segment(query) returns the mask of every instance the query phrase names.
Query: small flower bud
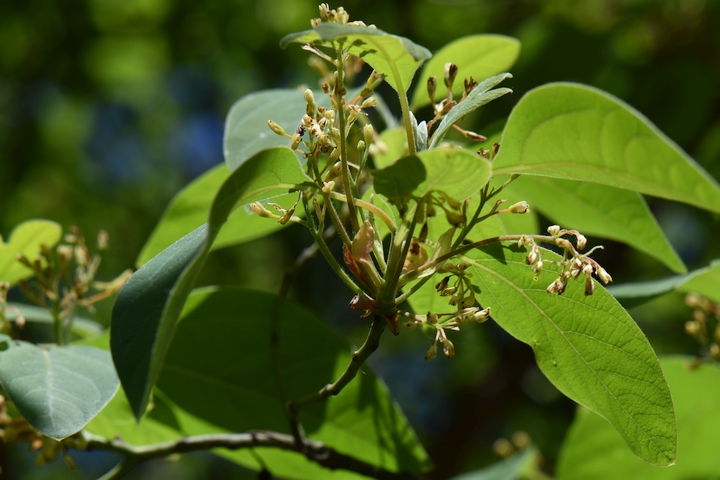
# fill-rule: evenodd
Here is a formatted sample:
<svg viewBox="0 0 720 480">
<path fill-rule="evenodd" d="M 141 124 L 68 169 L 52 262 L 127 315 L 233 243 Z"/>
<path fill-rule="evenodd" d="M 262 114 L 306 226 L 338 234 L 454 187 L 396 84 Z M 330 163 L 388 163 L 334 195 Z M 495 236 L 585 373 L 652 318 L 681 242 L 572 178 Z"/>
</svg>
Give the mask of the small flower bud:
<svg viewBox="0 0 720 480">
<path fill-rule="evenodd" d="M 418 326 L 417 322 L 416 322 L 409 320 L 408 321 L 403 323 L 403 328 L 404 326 L 405 330 L 410 331 L 414 330 Z"/>
<path fill-rule="evenodd" d="M 557 246 L 566 250 L 572 250 L 572 245 L 567 239 L 561 238 L 557 238 L 556 237 L 555 242 Z"/>
<path fill-rule="evenodd" d="M 368 145 L 372 144 L 374 136 L 374 129 L 372 125 L 368 124 L 363 127 L 363 138 L 366 144 Z"/>
<path fill-rule="evenodd" d="M 532 270 L 536 275 L 538 275 L 542 272 L 543 264 L 542 260 L 540 259 L 538 262 L 533 265 Z"/>
<path fill-rule="evenodd" d="M 427 351 L 425 356 L 425 360 L 428 361 L 435 359 L 437 354 L 437 344 L 433 344 Z"/>
<path fill-rule="evenodd" d="M 360 140 L 357 145 L 357 149 L 359 153 L 363 154 L 366 148 L 366 143 L 362 140 Z"/>
<path fill-rule="evenodd" d="M 508 440 L 504 438 L 500 438 L 494 442 L 492 448 L 494 453 L 502 458 L 506 458 L 512 455 L 515 451 L 512 445 Z"/>
<path fill-rule="evenodd" d="M 560 232 L 560 227 L 557 225 L 552 225 L 547 228 L 547 232 L 554 237 L 558 235 Z"/>
<path fill-rule="evenodd" d="M 430 76 L 427 80 L 427 90 L 428 96 L 432 104 L 436 103 L 435 102 L 435 96 L 437 85 L 437 78 L 434 76 Z"/>
<path fill-rule="evenodd" d="M 521 201 L 511 206 L 506 210 L 509 212 L 515 214 L 522 214 L 527 213 L 531 209 L 526 201 Z"/>
<path fill-rule="evenodd" d="M 444 290 L 446 288 L 451 277 L 450 276 L 446 276 L 439 282 L 435 285 L 435 287 L 436 291 L 440 292 Z"/>
<path fill-rule="evenodd" d="M 583 274 L 588 276 L 592 275 L 593 271 L 593 267 L 592 264 L 588 263 L 587 263 L 583 266 L 582 270 Z"/>
<path fill-rule="evenodd" d="M 440 296 L 450 296 L 454 294 L 456 292 L 457 288 L 455 287 L 444 288 L 440 293 Z"/>
<path fill-rule="evenodd" d="M 473 320 L 479 323 L 483 323 L 484 322 L 489 318 L 491 311 L 490 307 L 487 307 L 486 309 L 476 312 L 473 317 Z"/>
<path fill-rule="evenodd" d="M 585 248 L 587 241 L 586 237 L 583 235 L 578 233 L 576 236 L 577 249 L 579 250 L 583 250 Z"/>
<path fill-rule="evenodd" d="M 538 257 L 537 251 L 534 249 L 532 249 L 526 258 L 526 262 L 529 266 L 533 264 L 537 261 Z"/>
<path fill-rule="evenodd" d="M 268 218 L 276 218 L 277 216 L 272 213 L 259 202 L 255 202 L 250 204 L 250 210 L 255 214 L 261 217 Z"/>
<path fill-rule="evenodd" d="M 442 109 L 439 113 L 440 116 L 444 116 L 458 104 L 454 101 L 450 101 L 446 103 L 445 103 Z"/>
<path fill-rule="evenodd" d="M 297 133 L 296 133 L 290 138 L 292 138 L 291 145 L 291 149 L 293 150 L 297 150 L 301 142 L 301 135 Z"/>
<path fill-rule="evenodd" d="M 454 357 L 455 355 L 455 348 L 453 344 L 450 340 L 445 337 L 442 338 L 443 348 L 443 352 L 445 356 L 449 359 Z"/>
<path fill-rule="evenodd" d="M 304 99 L 307 103 L 307 114 L 312 116 L 317 108 L 313 92 L 309 89 L 306 89 L 303 94 Z"/>
<path fill-rule="evenodd" d="M 592 295 L 594 291 L 594 282 L 592 278 L 593 277 L 587 276 L 585 278 L 585 287 L 584 294 L 587 296 Z"/>
<path fill-rule="evenodd" d="M 104 230 L 100 230 L 98 234 L 97 243 L 97 249 L 101 252 L 107 249 L 109 244 L 109 236 L 108 232 Z"/>
<path fill-rule="evenodd" d="M 462 213 L 457 212 L 449 210 L 450 211 L 446 211 L 446 218 L 448 222 L 452 225 L 456 227 L 460 227 L 464 225 L 466 221 L 466 216 Z"/>
<path fill-rule="evenodd" d="M 462 131 L 463 135 L 467 138 L 474 141 L 479 142 L 485 142 L 488 138 L 484 136 L 471 131 Z M 487 152 L 488 157 L 489 156 L 489 152 Z"/>
<path fill-rule="evenodd" d="M 598 277 L 603 284 L 606 285 L 612 282 L 612 278 L 603 267 L 598 267 L 597 272 Z"/>
<path fill-rule="evenodd" d="M 331 181 L 324 182 L 322 189 L 323 193 L 327 194 L 328 196 L 335 186 L 335 182 L 331 180 Z"/>
<path fill-rule="evenodd" d="M 437 324 L 438 320 L 438 315 L 436 314 L 432 314 L 428 312 L 426 321 L 427 321 L 428 324 L 433 325 Z"/>
<path fill-rule="evenodd" d="M 281 136 L 288 137 L 290 137 L 281 126 L 272 120 L 268 120 L 268 125 L 271 130 L 275 133 Z"/>
<path fill-rule="evenodd" d="M 444 67 L 444 81 L 447 88 L 451 89 L 458 72 L 458 65 L 451 63 L 446 63 Z"/>
<path fill-rule="evenodd" d="M 478 84 L 474 79 L 473 76 L 468 79 L 464 79 L 464 91 L 466 97 Z"/>
<path fill-rule="evenodd" d="M 461 298 L 459 295 L 453 295 L 449 301 L 448 303 L 453 306 L 457 305 L 460 302 Z"/>
<path fill-rule="evenodd" d="M 687 334 L 693 337 L 697 337 L 699 333 L 700 329 L 700 325 L 697 322 L 693 321 L 687 321 L 684 325 L 684 329 L 686 333 Z"/>
<path fill-rule="evenodd" d="M 378 103 L 376 98 L 374 97 L 369 97 L 363 101 L 360 107 L 361 108 L 363 109 L 370 108 L 377 106 Z"/>
<path fill-rule="evenodd" d="M 518 450 L 522 450 L 528 447 L 531 443 L 531 439 L 528 433 L 524 431 L 518 431 L 513 434 L 511 439 L 513 444 Z"/>
</svg>

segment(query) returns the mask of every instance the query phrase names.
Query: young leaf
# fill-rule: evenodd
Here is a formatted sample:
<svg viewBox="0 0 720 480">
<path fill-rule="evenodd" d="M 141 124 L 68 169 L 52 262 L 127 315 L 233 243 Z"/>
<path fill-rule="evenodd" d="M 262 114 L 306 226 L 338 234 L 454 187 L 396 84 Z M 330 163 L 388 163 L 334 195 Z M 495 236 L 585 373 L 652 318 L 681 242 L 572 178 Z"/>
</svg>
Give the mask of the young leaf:
<svg viewBox="0 0 720 480">
<path fill-rule="evenodd" d="M 503 73 L 487 79 L 477 85 L 463 101 L 459 103 L 446 115 L 443 118 L 432 137 L 431 143 L 429 148 L 436 148 L 452 126 L 458 122 L 465 116 L 480 107 L 508 93 L 512 93 L 512 89 L 506 88 L 491 89 L 495 86 L 507 78 L 513 77 L 508 73 Z"/>
<path fill-rule="evenodd" d="M 421 197 L 434 190 L 442 191 L 457 200 L 462 201 L 479 191 L 489 180 L 491 172 L 490 162 L 468 151 L 458 148 L 445 148 L 428 150 L 415 156 L 402 158 L 384 169 L 376 170 L 372 172 L 375 191 L 389 198 L 394 198 L 410 195 Z"/>
<path fill-rule="evenodd" d="M 720 303 L 720 260 L 715 260 L 708 266 L 685 275 L 675 276 L 653 281 L 623 284 L 612 286 L 609 290 L 614 296 L 622 301 L 630 299 L 653 298 L 674 290 L 689 293 L 697 293 L 716 303 Z"/>
<path fill-rule="evenodd" d="M 14 285 L 20 280 L 33 276 L 34 271 L 20 263 L 17 259 L 18 254 L 24 255 L 31 261 L 38 257 L 41 244 L 51 248 L 59 241 L 62 235 L 62 230 L 59 224 L 45 220 L 29 220 L 16 226 L 6 244 L 0 235 L 0 282 L 4 281 Z"/>
<path fill-rule="evenodd" d="M 603 416 L 618 430 L 633 452 L 646 461 L 655 465 L 670 465 L 675 461 L 676 443 L 676 424 L 670 392 L 657 359 L 648 341 L 632 319 L 610 294 L 597 284 L 593 295 L 585 296 L 583 282 L 570 280 L 563 295 L 551 295 L 544 290 L 559 274 L 559 268 L 549 263 L 561 259 L 557 254 L 543 250 L 542 255 L 546 266 L 537 279 L 524 260 L 528 252 L 516 245 L 495 245 L 471 251 L 462 261 L 469 264 L 478 300 L 482 306 L 491 308 L 492 316 L 503 329 L 533 348 L 538 365 L 550 381 L 567 396 Z"/>
<path fill-rule="evenodd" d="M 591 87 L 568 83 L 554 83 L 537 88 L 529 92 L 520 100 L 511 113 L 503 134 L 500 151 L 493 163 L 494 175 L 518 173 L 592 182 L 686 203 L 720 213 L 720 189 L 716 181 L 704 171 L 685 153 L 646 118 L 625 103 L 606 93 Z"/>
<path fill-rule="evenodd" d="M 197 228 L 159 254 L 137 271 L 119 293 L 113 309 L 111 328 L 111 345 L 113 357 L 121 382 L 136 415 L 139 419 L 145 411 L 152 388 L 158 376 L 171 341 L 178 317 L 220 229 L 234 209 L 238 206 L 287 193 L 309 179 L 305 176 L 295 155 L 289 148 L 277 147 L 260 152 L 245 162 L 223 183 L 212 204 L 208 224 Z"/>
<path fill-rule="evenodd" d="M 546 177 L 522 176 L 511 183 L 508 188 L 529 202 L 532 207 L 537 209 L 561 226 L 576 229 L 582 233 L 623 242 L 661 261 L 673 271 L 679 273 L 686 273 L 687 269 L 664 235 L 642 196 L 637 193 L 597 184 L 563 180 Z"/>
<path fill-rule="evenodd" d="M 433 55 L 427 49 L 414 43 L 408 39 L 389 34 L 377 28 L 330 23 L 321 23 L 313 29 L 288 35 L 281 40 L 280 45 L 284 48 L 291 43 L 314 44 L 329 46 L 335 44 L 345 50 L 361 58 L 373 68 L 385 77 L 386 82 L 392 86 L 398 93 L 406 93 L 418 66 Z"/>
<path fill-rule="evenodd" d="M 464 87 L 462 79 L 472 77 L 476 80 L 484 79 L 509 70 L 516 60 L 520 52 L 520 42 L 516 39 L 507 36 L 494 34 L 479 34 L 460 38 L 448 44 L 433 55 L 422 70 L 412 97 L 411 108 L 414 110 L 430 103 L 426 88 L 427 81 L 430 76 L 435 76 L 440 84 L 444 76 L 444 64 L 453 63 L 459 67 L 458 79 L 453 83 L 452 94 L 457 98 L 462 94 Z M 439 86 L 437 98 L 442 97 L 443 87 Z"/>
<path fill-rule="evenodd" d="M 193 434 L 249 431 L 255 429 L 268 429 L 289 433 L 285 403 L 314 393 L 337 377 L 351 361 L 351 347 L 309 311 L 279 299 L 276 295 L 236 288 L 198 290 L 190 296 L 157 386 L 179 407 L 195 419 L 180 420 L 183 432 Z M 299 418 L 310 439 L 319 440 L 339 451 L 392 471 L 418 472 L 429 468 L 428 458 L 402 413 L 393 401 L 383 383 L 366 367 L 337 397 L 299 409 Z M 257 449 L 256 453 L 271 467 L 273 474 L 280 477 L 319 478 L 288 469 L 287 462 L 278 460 L 302 456 L 286 452 L 278 458 L 274 449 Z"/>
<path fill-rule="evenodd" d="M 175 195 L 137 258 L 136 265 L 140 267 L 173 243 L 206 222 L 215 195 L 232 172 L 222 163 L 210 170 L 195 180 Z M 245 209 L 239 208 L 231 213 L 227 221 L 221 229 L 213 245 L 213 250 L 246 242 L 269 234 L 283 228 L 282 224 L 250 213 Z M 297 199 L 297 194 L 288 194 L 272 200 L 285 208 L 290 208 Z M 295 211 L 298 216 L 302 215 L 302 205 L 298 204 Z"/>
<path fill-rule="evenodd" d="M 695 359 L 691 357 L 661 357 L 660 361 L 672 391 L 677 414 L 678 436 L 677 464 L 671 468 L 659 468 L 648 464 L 632 455 L 619 435 L 603 418 L 584 408 L 580 408 L 563 444 L 557 466 L 557 480 L 603 480 L 611 478 L 628 478 L 662 480 L 708 479 L 717 477 L 720 466 L 715 439 L 720 428 L 720 410 L 716 407 L 720 401 L 720 371 L 715 364 L 704 364 L 692 370 L 686 367 Z"/>
<path fill-rule="evenodd" d="M 70 436 L 83 428 L 111 400 L 118 388 L 119 383 L 109 352 L 90 347 L 62 346 L 42 348 L 30 343 L 15 340 L 3 335 L 0 341 L 0 382 L 4 391 L 20 413 L 30 425 L 41 433 L 57 440 Z"/>
<path fill-rule="evenodd" d="M 484 469 L 466 473 L 454 477 L 450 480 L 514 480 L 525 477 L 527 471 L 532 468 L 534 463 L 538 462 L 539 452 L 533 447 L 529 447 L 524 450 L 519 452 Z"/>
</svg>

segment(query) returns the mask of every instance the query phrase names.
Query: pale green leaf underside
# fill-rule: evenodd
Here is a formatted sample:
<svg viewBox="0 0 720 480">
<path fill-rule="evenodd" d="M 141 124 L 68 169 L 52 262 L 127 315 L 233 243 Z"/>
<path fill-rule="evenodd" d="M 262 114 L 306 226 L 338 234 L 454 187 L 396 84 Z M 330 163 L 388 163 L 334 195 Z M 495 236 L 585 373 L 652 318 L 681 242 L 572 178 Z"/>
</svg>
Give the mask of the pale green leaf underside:
<svg viewBox="0 0 720 480">
<path fill-rule="evenodd" d="M 720 372 L 716 365 L 706 364 L 692 370 L 685 367 L 695 359 L 691 357 L 661 357 L 661 364 L 672 390 L 677 414 L 678 436 L 677 464 L 670 468 L 655 467 L 640 460 L 631 453 L 618 433 L 603 419 L 587 409 L 580 408 L 565 440 L 560 456 L 557 469 L 557 480 L 604 480 L 612 478 L 667 480 L 715 479 L 720 471 L 720 458 L 717 454 L 717 446 L 714 440 L 720 427 L 720 409 L 716 408 L 720 401 Z"/>
<path fill-rule="evenodd" d="M 225 164 L 220 164 L 203 174 L 175 195 L 143 248 L 136 261 L 138 268 L 170 245 L 206 222 L 214 197 L 231 172 Z M 232 212 L 218 234 L 212 248 L 217 249 L 256 239 L 281 229 L 283 225 L 274 220 L 260 217 L 252 214 L 245 209 L 239 208 Z M 275 198 L 273 202 L 278 203 L 285 208 L 291 208 L 298 196 L 292 194 Z M 295 215 L 302 215 L 302 205 L 297 205 Z"/>
<path fill-rule="evenodd" d="M 17 259 L 17 254 L 24 254 L 31 262 L 39 256 L 41 244 L 51 248 L 60 240 L 63 231 L 58 223 L 45 220 L 28 220 L 16 226 L 5 243 L 0 236 L 0 282 L 7 282 L 13 285 L 22 279 L 27 278 L 33 275 L 33 270 L 19 263 Z"/>
<path fill-rule="evenodd" d="M 0 352 L 0 382 L 4 391 L 20 413 L 32 427 L 47 436 L 58 440 L 70 436 L 83 428 L 112 399 L 119 385 L 109 352 L 90 347 L 62 346 L 44 348 L 22 341 L 11 340 L 5 336 L 2 340 L 4 349 Z"/>
<path fill-rule="evenodd" d="M 462 79 L 471 77 L 479 81 L 508 70 L 515 63 L 520 51 L 520 42 L 514 38 L 502 35 L 492 34 L 480 34 L 460 38 L 448 44 L 434 54 L 423 68 L 417 82 L 417 86 L 412 97 L 411 108 L 416 109 L 430 103 L 426 88 L 427 80 L 430 76 L 435 76 L 439 82 L 437 98 L 442 97 L 445 91 L 442 84 L 444 76 L 444 65 L 449 62 L 456 64 L 459 68 L 457 80 L 453 84 L 452 93 L 455 98 L 459 98 L 463 91 L 464 87 Z"/>
<path fill-rule="evenodd" d="M 628 105 L 606 93 L 588 86 L 568 83 L 554 83 L 537 88 L 527 93 L 513 109 L 504 131 L 500 151 L 493 164 L 494 175 L 515 173 L 545 176 L 598 183 L 686 203 L 720 213 L 720 190 L 716 181 L 698 166 L 694 161 L 647 119 Z"/>
<path fill-rule="evenodd" d="M 143 416 L 153 386 L 158 376 L 171 341 L 178 317 L 220 229 L 237 206 L 285 194 L 296 186 L 310 180 L 304 174 L 294 153 L 287 147 L 277 147 L 261 151 L 245 162 L 223 183 L 213 201 L 208 222 L 174 243 L 138 270 L 118 294 L 113 310 L 111 326 L 111 345 L 114 362 L 124 389 L 137 417 Z"/>
<path fill-rule="evenodd" d="M 692 272 L 686 275 L 675 276 L 653 281 L 623 284 L 613 286 L 609 289 L 616 298 L 623 299 L 633 299 L 658 296 L 674 290 L 686 293 L 697 293 L 716 303 L 720 303 L 720 260 L 715 260 L 707 267 Z"/>
<path fill-rule="evenodd" d="M 392 35 L 375 28 L 327 23 L 322 23 L 313 29 L 289 35 L 282 39 L 280 43 L 283 48 L 291 43 L 309 43 L 320 44 L 328 46 L 333 42 L 347 51 L 361 58 L 385 77 L 386 81 L 400 94 L 406 92 L 417 69 L 423 61 L 431 57 L 431 53 L 426 49 L 405 38 Z"/>
<path fill-rule="evenodd" d="M 525 260 L 527 252 L 513 244 L 497 245 L 471 251 L 463 260 L 471 265 L 472 280 L 477 289 L 478 300 L 483 307 L 491 307 L 493 317 L 502 328 L 533 348 L 539 367 L 553 384 L 567 396 L 603 416 L 617 429 L 634 452 L 648 462 L 657 465 L 670 465 L 674 461 L 676 448 L 676 428 L 672 401 L 668 387 L 657 359 L 648 341 L 632 319 L 610 294 L 597 284 L 593 296 L 585 296 L 583 283 L 571 280 L 562 296 L 548 294 L 545 289 L 559 274 L 548 261 L 537 281 Z M 553 253 L 542 249 L 544 260 L 560 259 Z"/>
<path fill-rule="evenodd" d="M 289 433 L 285 408 L 274 367 L 273 355 L 277 355 L 277 367 L 282 379 L 282 389 L 288 399 L 297 399 L 312 393 L 333 380 L 345 369 L 352 355 L 351 348 L 311 313 L 290 303 L 280 301 L 276 295 L 235 288 L 198 290 L 190 297 L 158 383 L 159 388 L 178 406 L 198 420 L 183 422 L 183 432 L 191 434 L 249 431 L 255 429 L 268 429 Z M 399 408 L 395 405 L 386 388 L 368 368 L 343 390 L 342 395 L 330 398 L 327 402 L 300 409 L 300 418 L 308 435 L 342 452 L 390 470 L 422 471 L 429 466 L 427 456 Z M 301 455 L 285 452 L 281 463 L 268 463 L 274 475 L 284 477 L 318 478 L 288 468 L 287 460 Z M 271 341 L 274 315 L 279 307 L 276 330 L 279 345 L 274 354 Z M 257 452 L 264 458 L 265 449 Z M 237 349 L 239 339 L 243 348 Z"/>
<path fill-rule="evenodd" d="M 489 180 L 491 173 L 490 163 L 485 159 L 465 150 L 458 148 L 443 148 L 424 151 L 415 156 L 402 158 L 384 169 L 373 171 L 374 187 L 376 192 L 390 198 L 410 195 L 421 197 L 433 191 L 442 191 L 461 202 L 480 190 Z"/>
<path fill-rule="evenodd" d="M 687 269 L 664 235 L 642 196 L 637 193 L 598 184 L 563 180 L 548 177 L 522 176 L 512 183 L 508 188 L 529 202 L 532 208 L 536 208 L 562 227 L 575 229 L 586 235 L 592 235 L 625 243 L 661 261 L 676 273 L 685 273 Z"/>
</svg>

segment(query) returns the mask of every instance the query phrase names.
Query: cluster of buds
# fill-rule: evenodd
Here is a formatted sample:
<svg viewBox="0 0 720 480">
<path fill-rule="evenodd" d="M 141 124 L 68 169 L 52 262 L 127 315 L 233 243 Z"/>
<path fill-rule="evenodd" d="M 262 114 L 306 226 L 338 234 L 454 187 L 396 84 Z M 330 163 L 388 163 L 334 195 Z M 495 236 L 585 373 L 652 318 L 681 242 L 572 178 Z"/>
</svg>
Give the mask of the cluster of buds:
<svg viewBox="0 0 720 480">
<path fill-rule="evenodd" d="M 686 333 L 703 345 L 710 343 L 709 350 L 710 355 L 715 361 L 720 361 L 720 305 L 714 303 L 702 296 L 696 293 L 688 293 L 685 298 L 686 305 L 693 309 L 692 320 L 686 322 L 684 328 Z M 715 328 L 712 337 L 710 339 L 708 321 L 709 318 L 714 318 L 715 324 Z"/>
<path fill-rule="evenodd" d="M 548 262 L 561 267 L 561 274 L 547 287 L 546 291 L 551 294 L 563 294 L 570 279 L 578 279 L 582 274 L 585 279 L 584 283 L 585 287 L 584 291 L 585 295 L 593 295 L 594 289 L 593 274 L 597 277 L 602 284 L 606 285 L 612 281 L 612 277 L 593 259 L 589 255 L 595 250 L 603 247 L 599 246 L 595 247 L 585 254 L 578 253 L 585 248 L 587 242 L 586 237 L 575 230 L 568 230 L 562 229 L 557 225 L 551 225 L 547 230 L 551 236 L 549 240 L 555 245 L 563 250 L 563 259 L 558 262 Z M 522 235 L 518 242 L 519 247 L 528 247 L 530 251 L 526 258 L 526 264 L 531 265 L 534 273 L 538 276 L 542 271 L 544 263 L 541 253 L 533 237 Z M 571 241 L 563 237 L 567 235 L 575 236 L 577 248 L 573 245 Z M 541 237 L 541 241 L 548 241 L 547 237 Z"/>
<path fill-rule="evenodd" d="M 360 21 L 349 22 L 349 13 L 342 7 L 338 7 L 337 9 L 330 9 L 329 4 L 324 3 L 318 6 L 320 17 L 318 18 L 311 19 L 311 25 L 313 28 L 323 22 L 331 23 L 335 23 L 353 26 L 366 26 L 364 22 Z M 372 24 L 370 27 L 374 27 Z"/>
<path fill-rule="evenodd" d="M 464 272 L 468 268 L 467 264 L 461 263 L 457 265 L 447 262 L 442 269 L 445 272 L 450 272 L 453 274 L 446 276 L 434 286 L 436 290 L 442 297 L 450 297 L 449 301 L 449 305 L 456 306 L 460 309 L 472 307 L 476 302 L 475 294 L 470 279 L 471 274 Z M 454 275 L 455 279 L 452 285 L 449 284 Z"/>
<path fill-rule="evenodd" d="M 532 441 L 530 436 L 524 431 L 517 431 L 512 436 L 510 440 L 503 438 L 497 439 L 493 444 L 492 449 L 495 454 L 502 458 L 506 458 L 512 455 L 518 451 L 522 451 L 531 445 Z"/>
<path fill-rule="evenodd" d="M 41 246 L 39 257 L 32 260 L 19 253 L 17 260 L 25 266 L 33 270 L 35 275 L 33 280 L 20 280 L 19 287 L 28 298 L 40 307 L 51 310 L 56 302 L 60 307 L 59 318 L 63 319 L 71 315 L 77 305 L 93 312 L 95 303 L 116 294 L 129 278 L 132 271 L 126 271 L 110 282 L 96 282 L 95 278 L 101 259 L 101 253 L 107 249 L 109 240 L 107 232 L 101 231 L 98 235 L 95 254 L 91 252 L 79 227 L 72 226 L 70 234 L 66 235 L 63 243 L 58 245 L 54 251 L 46 246 Z"/>
<path fill-rule="evenodd" d="M 302 222 L 302 219 L 294 215 L 299 199 L 297 200 L 293 206 L 288 209 L 283 208 L 282 206 L 276 203 L 269 202 L 268 205 L 272 206 L 279 214 L 274 214 L 269 210 L 260 202 L 255 202 L 250 204 L 249 207 L 254 214 L 264 218 L 268 218 L 277 219 L 280 224 L 284 225 L 291 221 L 294 222 Z"/>
</svg>

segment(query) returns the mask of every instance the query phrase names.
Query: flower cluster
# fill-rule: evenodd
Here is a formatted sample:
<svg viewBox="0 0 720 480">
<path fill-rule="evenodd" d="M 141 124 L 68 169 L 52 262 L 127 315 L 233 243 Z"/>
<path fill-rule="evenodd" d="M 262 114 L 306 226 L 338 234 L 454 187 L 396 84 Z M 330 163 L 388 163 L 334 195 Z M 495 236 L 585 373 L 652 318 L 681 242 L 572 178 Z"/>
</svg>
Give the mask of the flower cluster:
<svg viewBox="0 0 720 480">
<path fill-rule="evenodd" d="M 320 18 L 311 19 L 311 25 L 313 28 L 323 22 L 334 23 L 356 26 L 366 26 L 364 22 L 360 21 L 349 22 L 349 13 L 342 7 L 338 7 L 337 9 L 330 9 L 329 5 L 323 2 L 319 7 Z M 370 25 L 371 28 L 374 28 L 374 25 Z"/>
<path fill-rule="evenodd" d="M 585 295 L 592 295 L 594 291 L 594 283 L 592 278 L 594 274 L 605 285 L 611 282 L 612 278 L 605 269 L 589 256 L 594 250 L 603 248 L 599 246 L 595 247 L 585 254 L 578 253 L 585 248 L 587 241 L 585 237 L 576 230 L 568 230 L 562 229 L 557 225 L 551 225 L 547 230 L 551 237 L 537 237 L 543 241 L 550 241 L 563 250 L 563 257 L 561 261 L 544 261 L 540 250 L 533 236 L 522 235 L 518 242 L 519 247 L 527 246 L 530 250 L 526 258 L 526 263 L 532 266 L 533 271 L 537 276 L 541 273 L 545 262 L 561 267 L 561 273 L 546 289 L 547 293 L 559 295 L 563 293 L 570 279 L 578 279 L 582 274 L 585 278 Z M 567 239 L 562 237 L 568 235 L 575 236 L 577 248 Z"/>
<path fill-rule="evenodd" d="M 696 293 L 688 293 L 685 298 L 685 304 L 693 309 L 692 320 L 687 321 L 684 326 L 685 332 L 703 345 L 707 345 L 709 341 L 712 340 L 709 347 L 710 356 L 716 361 L 720 361 L 720 305 L 714 303 L 702 296 Z M 709 337 L 709 331 L 708 320 L 713 318 L 716 323 L 714 331 L 711 339 Z"/>
</svg>

